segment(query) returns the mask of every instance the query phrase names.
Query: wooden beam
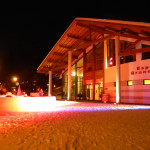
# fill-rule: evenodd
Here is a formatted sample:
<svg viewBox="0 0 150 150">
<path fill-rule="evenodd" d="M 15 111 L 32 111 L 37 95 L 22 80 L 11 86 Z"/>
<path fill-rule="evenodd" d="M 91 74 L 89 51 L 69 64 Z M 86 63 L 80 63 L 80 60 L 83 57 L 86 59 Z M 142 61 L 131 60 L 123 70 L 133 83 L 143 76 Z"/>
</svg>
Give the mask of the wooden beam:
<svg viewBox="0 0 150 150">
<path fill-rule="evenodd" d="M 79 47 L 76 51 L 84 52 L 85 50 L 86 49 L 80 48 Z"/>
<path fill-rule="evenodd" d="M 52 66 L 51 70 L 53 70 L 57 65 L 58 64 L 62 62 L 62 60 L 66 59 L 65 58 L 68 54 L 69 53 L 65 53 L 61 58 L 61 59 L 58 60 L 57 63 L 56 63 Z"/>
<path fill-rule="evenodd" d="M 92 32 L 90 28 L 89 30 L 89 41 L 93 40 L 92 39 Z"/>
<path fill-rule="evenodd" d="M 59 56 L 64 56 L 64 53 L 54 52 L 51 54 Z"/>
<path fill-rule="evenodd" d="M 86 28 L 90 28 L 89 25 L 83 23 L 77 22 L 76 25 L 82 27 Z"/>
<path fill-rule="evenodd" d="M 142 40 L 137 39 L 139 40 L 137 40 L 130 45 L 125 49 L 122 51 L 128 51 L 136 46 L 136 44 L 137 44 Z"/>
<path fill-rule="evenodd" d="M 112 32 L 119 32 L 120 30 L 113 28 L 109 26 L 105 26 L 105 29 Z"/>
<path fill-rule="evenodd" d="M 130 51 L 122 52 L 117 55 L 121 56 L 127 56 L 132 55 L 138 53 L 146 52 L 150 52 L 150 47 L 144 47 L 146 48 L 137 49 Z"/>
<path fill-rule="evenodd" d="M 142 40 L 146 41 L 150 41 L 150 37 L 138 36 L 137 35 L 125 34 L 121 33 L 123 34 L 120 34 L 120 36 L 130 38 Z"/>
<path fill-rule="evenodd" d="M 68 49 L 72 47 L 72 46 L 65 44 L 59 44 L 59 47 L 66 48 Z"/>
<path fill-rule="evenodd" d="M 121 28 L 121 31 L 126 33 L 134 35 L 138 35 L 138 33 L 131 30 L 132 29 L 126 28 Z"/>
<path fill-rule="evenodd" d="M 80 39 L 81 37 L 80 36 L 69 33 L 66 35 L 70 38 L 76 39 Z"/>
<path fill-rule="evenodd" d="M 81 37 L 76 35 L 71 34 L 67 34 L 68 37 L 71 38 L 79 40 L 81 39 Z M 81 40 L 86 41 L 91 41 L 85 38 Z"/>
<path fill-rule="evenodd" d="M 37 72 L 40 73 L 48 74 L 48 70 L 42 69 L 41 69 Z"/>
<path fill-rule="evenodd" d="M 108 31 L 104 28 L 99 26 L 94 25 L 90 25 L 91 29 L 91 31 L 95 30 L 99 30 L 102 34 L 112 34 L 114 32 Z"/>
<path fill-rule="evenodd" d="M 77 25 L 84 28 L 91 29 L 91 32 L 98 32 L 104 34 L 109 34 L 114 33 L 112 32 L 105 30 L 105 28 L 98 26 L 90 24 L 89 25 L 77 22 Z"/>
<path fill-rule="evenodd" d="M 66 67 L 63 65 L 59 66 L 55 66 L 57 67 L 53 68 L 53 71 L 58 70 L 64 70 L 67 66 L 66 64 Z"/>
<path fill-rule="evenodd" d="M 84 32 L 86 33 L 82 34 L 81 38 L 75 42 L 69 50 L 74 50 L 80 43 L 83 39 L 89 35 L 89 32 Z"/>
<path fill-rule="evenodd" d="M 144 34 L 142 35 L 146 36 L 150 37 L 150 32 L 146 31 L 143 31 L 142 29 L 141 34 Z"/>
<path fill-rule="evenodd" d="M 50 68 L 46 65 L 45 64 L 42 68 L 46 69 Z"/>
<path fill-rule="evenodd" d="M 47 63 L 48 62 L 56 63 L 58 61 L 55 60 L 47 59 Z"/>
<path fill-rule="evenodd" d="M 111 39 L 117 35 L 119 35 L 119 33 L 114 33 L 116 34 L 113 34 L 103 37 L 99 39 L 94 40 L 90 42 L 84 44 L 85 46 L 92 45 L 97 43 L 102 42 L 105 40 Z M 82 46 L 83 46 L 83 45 L 82 44 Z"/>
<path fill-rule="evenodd" d="M 47 62 L 55 64 L 58 63 L 59 60 L 54 60 L 48 59 Z M 64 60 L 63 61 L 62 59 L 61 64 L 67 65 L 68 62 Z M 47 67 L 45 65 L 42 67 Z M 63 53 L 63 55 L 64 55 L 64 54 Z M 61 54 L 61 56 L 62 56 L 62 55 Z"/>
</svg>

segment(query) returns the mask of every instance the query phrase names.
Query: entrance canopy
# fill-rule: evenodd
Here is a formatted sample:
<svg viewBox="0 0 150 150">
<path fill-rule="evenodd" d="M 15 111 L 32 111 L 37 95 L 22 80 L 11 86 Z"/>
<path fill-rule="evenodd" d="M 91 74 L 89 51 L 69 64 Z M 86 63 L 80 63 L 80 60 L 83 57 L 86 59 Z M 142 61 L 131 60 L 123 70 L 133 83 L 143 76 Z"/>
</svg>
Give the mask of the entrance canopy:
<svg viewBox="0 0 150 150">
<path fill-rule="evenodd" d="M 125 21 L 111 20 L 102 19 L 82 18 L 75 18 L 68 28 L 53 47 L 40 65 L 37 70 L 38 74 L 39 73 L 49 74 L 48 73 L 50 69 L 54 74 L 61 74 L 61 73 L 68 65 L 68 51 L 72 51 L 72 61 L 76 60 L 81 53 L 90 46 L 105 41 L 103 40 L 113 39 L 116 35 L 120 36 L 120 39 L 123 40 L 131 41 L 132 43 L 129 47 L 121 51 L 118 55 L 121 56 L 131 55 L 137 53 L 150 51 L 150 47 L 147 47 L 139 49 L 133 49 L 137 43 L 142 41 L 144 43 L 150 43 L 150 23 L 136 22 Z"/>
</svg>

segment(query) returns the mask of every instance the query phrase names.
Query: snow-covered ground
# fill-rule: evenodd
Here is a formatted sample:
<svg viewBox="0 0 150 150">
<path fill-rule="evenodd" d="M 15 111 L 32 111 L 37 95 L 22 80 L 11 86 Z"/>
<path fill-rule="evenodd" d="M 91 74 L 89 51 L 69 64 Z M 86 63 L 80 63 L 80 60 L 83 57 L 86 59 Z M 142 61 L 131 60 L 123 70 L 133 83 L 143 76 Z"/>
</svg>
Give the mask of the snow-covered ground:
<svg viewBox="0 0 150 150">
<path fill-rule="evenodd" d="M 128 105 L 106 104 L 86 102 L 79 102 L 81 103 L 62 101 L 56 101 L 56 107 L 54 110 L 47 112 L 0 112 L 0 150 L 114 150 L 150 150 L 150 106 L 136 105 Z"/>
</svg>

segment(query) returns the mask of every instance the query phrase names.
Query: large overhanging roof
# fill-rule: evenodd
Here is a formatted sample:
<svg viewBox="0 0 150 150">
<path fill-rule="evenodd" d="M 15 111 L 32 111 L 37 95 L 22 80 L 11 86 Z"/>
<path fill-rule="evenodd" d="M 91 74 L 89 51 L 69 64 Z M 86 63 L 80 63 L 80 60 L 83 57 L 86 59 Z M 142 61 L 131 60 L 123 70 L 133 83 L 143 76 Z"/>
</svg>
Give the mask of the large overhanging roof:
<svg viewBox="0 0 150 150">
<path fill-rule="evenodd" d="M 73 61 L 78 58 L 79 55 L 87 48 L 91 45 L 96 44 L 105 40 L 114 38 L 117 34 L 118 35 L 123 39 L 127 39 L 133 41 L 133 44 L 125 51 L 118 55 L 120 55 L 120 56 L 124 55 L 128 55 L 134 53 L 140 52 L 142 51 L 147 52 L 145 51 L 150 51 L 150 48 L 141 49 L 134 51 L 129 51 L 129 49 L 134 47 L 138 42 L 142 41 L 146 41 L 150 42 L 150 23 L 136 22 L 125 21 L 113 20 L 102 19 L 82 18 L 75 18 L 68 28 L 53 47 L 40 65 L 37 70 L 38 73 L 42 73 L 47 74 L 49 70 L 53 71 L 54 74 L 60 74 L 62 70 L 63 70 L 67 67 L 68 61 L 67 63 L 68 50 L 72 51 L 72 57 Z"/>
</svg>

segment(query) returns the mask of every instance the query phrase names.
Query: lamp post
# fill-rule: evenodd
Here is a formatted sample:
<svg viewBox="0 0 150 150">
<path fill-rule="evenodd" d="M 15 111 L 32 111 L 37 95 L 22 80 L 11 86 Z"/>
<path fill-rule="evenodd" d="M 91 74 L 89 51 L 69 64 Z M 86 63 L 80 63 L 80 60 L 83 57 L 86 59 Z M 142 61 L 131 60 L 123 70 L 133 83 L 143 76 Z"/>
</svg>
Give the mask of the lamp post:
<svg viewBox="0 0 150 150">
<path fill-rule="evenodd" d="M 18 84 L 19 86 L 18 77 L 14 76 L 12 78 L 11 76 L 12 87 L 11 88 L 13 93 L 16 93 L 17 89 Z"/>
</svg>

